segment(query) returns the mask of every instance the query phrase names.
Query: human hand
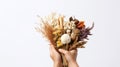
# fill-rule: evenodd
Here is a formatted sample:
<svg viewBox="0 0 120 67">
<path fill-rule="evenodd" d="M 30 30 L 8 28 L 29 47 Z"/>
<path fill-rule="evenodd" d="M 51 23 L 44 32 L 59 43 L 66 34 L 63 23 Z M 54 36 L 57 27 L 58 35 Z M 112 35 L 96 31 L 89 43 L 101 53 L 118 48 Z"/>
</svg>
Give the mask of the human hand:
<svg viewBox="0 0 120 67">
<path fill-rule="evenodd" d="M 54 63 L 54 67 L 62 67 L 62 60 L 60 55 L 56 49 L 55 49 L 53 45 L 50 45 L 50 56 L 52 59 Z"/>
<path fill-rule="evenodd" d="M 63 49 L 59 49 L 59 52 L 65 55 L 65 57 L 68 62 L 68 67 L 78 67 L 78 65 L 76 61 L 77 55 L 77 50 L 73 50 L 69 51 Z"/>
</svg>

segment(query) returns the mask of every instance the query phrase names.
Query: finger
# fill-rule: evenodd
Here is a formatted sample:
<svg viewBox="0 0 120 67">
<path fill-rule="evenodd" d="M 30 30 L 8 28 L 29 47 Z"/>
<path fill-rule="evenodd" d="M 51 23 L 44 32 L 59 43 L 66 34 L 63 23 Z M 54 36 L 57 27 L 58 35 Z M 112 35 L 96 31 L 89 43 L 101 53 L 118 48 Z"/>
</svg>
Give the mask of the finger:
<svg viewBox="0 0 120 67">
<path fill-rule="evenodd" d="M 75 50 L 71 50 L 70 52 L 75 53 L 77 53 L 77 49 L 73 49 Z"/>
<path fill-rule="evenodd" d="M 51 52 L 51 46 L 50 44 L 49 49 Z"/>
<path fill-rule="evenodd" d="M 54 48 L 54 46 L 52 45 L 50 45 L 50 49 L 53 50 Z"/>
<path fill-rule="evenodd" d="M 77 55 L 77 50 L 73 50 L 69 52 L 72 54 L 73 55 Z"/>
<path fill-rule="evenodd" d="M 55 49 L 53 45 L 50 45 L 49 49 L 51 53 L 56 51 L 55 50 Z"/>
<path fill-rule="evenodd" d="M 66 54 L 68 53 L 69 52 L 63 49 L 59 49 L 59 52 L 65 54 Z"/>
<path fill-rule="evenodd" d="M 51 59 L 52 57 L 52 49 L 50 44 L 49 48 L 50 54 Z"/>
</svg>

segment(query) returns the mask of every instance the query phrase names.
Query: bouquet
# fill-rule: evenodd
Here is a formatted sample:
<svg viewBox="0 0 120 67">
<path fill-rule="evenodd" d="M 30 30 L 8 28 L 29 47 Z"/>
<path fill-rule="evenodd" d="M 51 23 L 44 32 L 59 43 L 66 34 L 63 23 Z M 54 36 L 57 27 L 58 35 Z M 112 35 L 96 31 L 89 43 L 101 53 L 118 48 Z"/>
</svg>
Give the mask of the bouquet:
<svg viewBox="0 0 120 67">
<path fill-rule="evenodd" d="M 35 28 L 38 32 L 42 33 L 47 40 L 56 48 L 57 51 L 59 48 L 64 49 L 69 51 L 75 49 L 80 48 L 84 48 L 84 43 L 85 45 L 88 39 L 88 35 L 91 35 L 90 30 L 93 29 L 94 25 L 94 22 L 91 27 L 85 27 L 87 26 L 83 23 L 85 23 L 84 21 L 80 21 L 74 17 L 70 17 L 69 20 L 65 20 L 65 16 L 61 15 L 58 15 L 54 13 L 44 18 L 41 18 L 40 22 L 41 20 L 40 26 Z M 66 60 L 63 54 L 61 54 L 62 60 L 63 61 L 63 65 L 64 67 L 68 67 L 67 61 Z"/>
</svg>

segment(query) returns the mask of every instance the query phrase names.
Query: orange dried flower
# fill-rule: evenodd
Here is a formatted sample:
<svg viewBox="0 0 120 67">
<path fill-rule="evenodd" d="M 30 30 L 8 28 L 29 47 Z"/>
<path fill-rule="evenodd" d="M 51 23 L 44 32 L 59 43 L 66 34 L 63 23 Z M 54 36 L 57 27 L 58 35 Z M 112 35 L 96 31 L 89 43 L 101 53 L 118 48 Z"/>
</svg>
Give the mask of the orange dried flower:
<svg viewBox="0 0 120 67">
<path fill-rule="evenodd" d="M 81 28 L 79 29 L 85 28 L 85 26 L 84 21 L 80 21 L 77 25 L 77 28 Z"/>
</svg>

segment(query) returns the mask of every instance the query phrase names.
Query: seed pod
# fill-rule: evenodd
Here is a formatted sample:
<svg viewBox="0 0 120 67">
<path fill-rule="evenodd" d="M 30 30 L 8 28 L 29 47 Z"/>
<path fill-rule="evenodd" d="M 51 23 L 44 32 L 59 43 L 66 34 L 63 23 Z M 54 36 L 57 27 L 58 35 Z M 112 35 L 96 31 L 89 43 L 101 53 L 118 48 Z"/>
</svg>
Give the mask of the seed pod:
<svg viewBox="0 0 120 67">
<path fill-rule="evenodd" d="M 71 42 L 71 39 L 69 35 L 67 34 L 63 34 L 61 37 L 61 43 L 63 44 L 67 44 Z"/>
</svg>

